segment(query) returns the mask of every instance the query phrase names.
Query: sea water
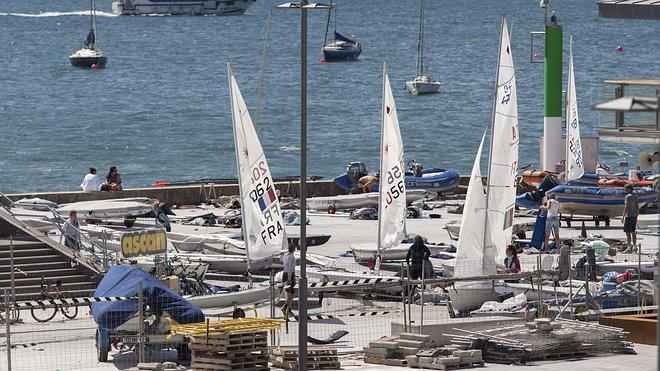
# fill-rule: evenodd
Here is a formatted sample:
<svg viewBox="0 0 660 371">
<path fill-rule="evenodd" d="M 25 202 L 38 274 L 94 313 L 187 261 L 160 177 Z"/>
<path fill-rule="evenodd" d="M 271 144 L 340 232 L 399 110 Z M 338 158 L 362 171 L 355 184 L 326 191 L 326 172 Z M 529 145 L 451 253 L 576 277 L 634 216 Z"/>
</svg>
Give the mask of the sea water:
<svg viewBox="0 0 660 371">
<path fill-rule="evenodd" d="M 254 120 L 256 113 L 257 94 L 268 11 L 277 2 L 258 0 L 241 16 L 112 16 L 110 1 L 98 2 L 98 43 L 108 57 L 107 69 L 94 71 L 72 68 L 67 55 L 81 47 L 89 27 L 88 0 L 2 0 L 0 10 L 0 192 L 76 190 L 89 166 L 95 166 L 104 178 L 110 166 L 118 166 L 125 187 L 147 186 L 154 181 L 236 177 L 231 115 L 225 63 L 230 62 Z M 359 61 L 351 63 L 321 63 L 327 11 L 309 10 L 308 77 L 308 174 L 331 177 L 343 172 L 348 161 L 363 161 L 374 171 L 378 165 L 383 61 L 388 63 L 405 147 L 406 160 L 414 159 L 429 167 L 447 167 L 468 175 L 481 135 L 490 125 L 501 15 L 507 15 L 517 76 L 521 164 L 539 163 L 539 139 L 543 130 L 543 65 L 530 62 L 530 31 L 543 31 L 543 10 L 532 0 L 428 1 L 426 16 L 425 59 L 434 78 L 443 82 L 439 94 L 413 97 L 403 89 L 405 80 L 411 78 L 415 69 L 419 3 L 412 0 L 338 0 L 336 30 L 359 40 L 365 47 Z M 612 87 L 603 87 L 602 80 L 612 78 L 660 78 L 660 40 L 657 21 L 599 19 L 595 1 L 555 0 L 550 3 L 564 28 L 566 62 L 569 34 L 573 34 L 577 92 L 583 135 L 596 135 L 600 117 L 612 117 L 591 110 L 591 106 L 612 97 Z M 299 174 L 300 148 L 300 15 L 298 11 L 273 9 L 257 130 L 275 177 Z M 621 157 L 628 157 L 631 166 L 642 147 L 600 142 L 600 160 L 615 165 Z"/>
</svg>

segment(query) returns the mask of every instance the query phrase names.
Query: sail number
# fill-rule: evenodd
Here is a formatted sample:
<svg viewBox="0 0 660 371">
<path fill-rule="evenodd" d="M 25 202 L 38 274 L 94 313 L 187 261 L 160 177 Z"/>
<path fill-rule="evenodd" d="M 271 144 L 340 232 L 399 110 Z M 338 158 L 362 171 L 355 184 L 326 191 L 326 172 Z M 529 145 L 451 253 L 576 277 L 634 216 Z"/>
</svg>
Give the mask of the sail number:
<svg viewBox="0 0 660 371">
<path fill-rule="evenodd" d="M 249 194 L 250 199 L 254 202 L 257 202 L 271 186 L 267 168 L 265 162 L 261 161 L 255 166 L 251 170 L 251 174 L 252 182 L 256 184 L 253 189 Z"/>
<path fill-rule="evenodd" d="M 504 95 L 502 97 L 501 104 L 508 104 L 510 100 L 512 89 L 512 85 L 510 81 L 506 83 L 503 86 Z"/>
<path fill-rule="evenodd" d="M 387 172 L 387 176 L 386 181 L 389 188 L 386 195 L 386 204 L 389 205 L 396 199 L 405 194 L 405 188 L 403 179 L 401 179 L 403 174 L 401 166 L 396 165 Z"/>
</svg>

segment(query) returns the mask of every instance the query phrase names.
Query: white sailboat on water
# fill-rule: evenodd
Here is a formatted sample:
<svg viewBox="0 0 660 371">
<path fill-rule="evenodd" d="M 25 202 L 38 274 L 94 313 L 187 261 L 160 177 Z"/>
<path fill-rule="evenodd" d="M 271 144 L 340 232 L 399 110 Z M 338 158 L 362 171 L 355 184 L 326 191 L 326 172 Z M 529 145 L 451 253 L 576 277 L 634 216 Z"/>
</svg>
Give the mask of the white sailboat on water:
<svg viewBox="0 0 660 371">
<path fill-rule="evenodd" d="M 420 0 L 420 24 L 418 34 L 417 52 L 416 71 L 415 77 L 411 80 L 405 83 L 406 88 L 412 95 L 436 93 L 439 90 L 441 83 L 432 79 L 428 72 L 428 66 L 424 64 L 424 18 L 425 14 L 426 0 Z"/>
<path fill-rule="evenodd" d="M 483 138 L 476 156 L 467 192 L 461 224 L 471 228 L 461 230 L 453 272 L 453 276 L 458 278 L 493 275 L 497 273 L 497 261 L 502 261 L 506 247 L 511 239 L 515 201 L 515 181 L 518 165 L 518 147 L 519 139 L 515 74 L 506 19 L 502 18 L 496 92 L 494 99 L 487 184 L 485 188 L 482 183 L 479 163 L 484 139 Z M 490 281 L 482 282 L 457 282 L 454 289 L 449 290 L 453 309 L 462 310 L 478 307 L 485 301 L 495 299 L 494 283 Z"/>
<path fill-rule="evenodd" d="M 96 13 L 96 0 L 90 0 L 90 29 L 85 41 L 85 47 L 73 53 L 69 56 L 70 63 L 75 67 L 96 69 L 100 69 L 104 68 L 107 61 L 107 57 L 98 46 L 96 39 L 97 32 Z"/>
<path fill-rule="evenodd" d="M 565 177 L 567 182 L 581 178 L 584 174 L 585 170 L 582 155 L 578 110 L 575 86 L 575 82 L 573 64 L 572 37 L 571 35 L 569 46 L 569 59 L 568 84 L 566 111 L 566 157 Z"/>
<path fill-rule="evenodd" d="M 247 262 L 247 274 L 251 275 L 251 269 L 255 264 L 270 260 L 274 257 L 281 254 L 287 247 L 287 240 L 281 213 L 281 209 L 267 161 L 252 121 L 229 64 L 227 64 L 233 122 L 234 141 L 240 188 L 242 212 L 242 224 Z M 193 297 L 188 299 L 201 307 L 218 307 L 230 305 L 234 302 L 240 304 L 253 302 L 267 298 L 269 294 L 269 284 L 252 287 L 235 293 Z"/>
</svg>

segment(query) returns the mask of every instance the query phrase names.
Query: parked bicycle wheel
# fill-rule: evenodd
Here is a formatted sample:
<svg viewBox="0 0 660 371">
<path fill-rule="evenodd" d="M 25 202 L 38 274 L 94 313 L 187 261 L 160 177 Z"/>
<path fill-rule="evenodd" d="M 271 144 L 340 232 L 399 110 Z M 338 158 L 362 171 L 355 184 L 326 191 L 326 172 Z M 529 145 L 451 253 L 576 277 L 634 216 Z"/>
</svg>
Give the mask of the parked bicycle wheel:
<svg viewBox="0 0 660 371">
<path fill-rule="evenodd" d="M 62 312 L 62 313 L 66 318 L 73 319 L 77 316 L 78 312 L 78 306 L 71 304 L 63 304 L 59 306 Z M 62 293 L 61 299 L 69 299 L 73 297 L 70 293 Z"/>
<path fill-rule="evenodd" d="M 58 307 L 55 306 L 49 307 L 42 305 L 40 306 L 31 308 L 31 314 L 34 319 L 39 322 L 48 322 L 54 317 L 58 310 Z"/>
</svg>

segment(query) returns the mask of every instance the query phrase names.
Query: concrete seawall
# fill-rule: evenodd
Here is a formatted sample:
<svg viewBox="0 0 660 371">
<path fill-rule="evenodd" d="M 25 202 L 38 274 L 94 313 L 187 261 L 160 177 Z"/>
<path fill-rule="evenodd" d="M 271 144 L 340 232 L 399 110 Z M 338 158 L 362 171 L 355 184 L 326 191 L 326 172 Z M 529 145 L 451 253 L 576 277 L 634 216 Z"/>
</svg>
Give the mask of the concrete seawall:
<svg viewBox="0 0 660 371">
<path fill-rule="evenodd" d="M 171 204 L 182 205 L 200 204 L 206 200 L 226 196 L 235 196 L 239 194 L 238 184 L 197 184 L 196 185 L 153 187 L 128 189 L 117 192 L 89 192 L 75 191 L 53 192 L 35 192 L 10 194 L 6 196 L 15 201 L 24 198 L 39 198 L 62 204 L 83 201 L 139 197 L 145 197 L 157 199 Z M 343 190 L 337 187 L 332 180 L 319 180 L 315 181 L 307 181 L 308 197 L 329 196 L 344 194 Z M 289 182 L 276 182 L 275 185 L 283 197 L 299 197 L 299 184 L 296 180 Z M 461 177 L 460 185 L 465 187 L 469 181 L 469 177 Z M 457 193 L 464 193 L 464 189 L 458 189 Z"/>
</svg>

